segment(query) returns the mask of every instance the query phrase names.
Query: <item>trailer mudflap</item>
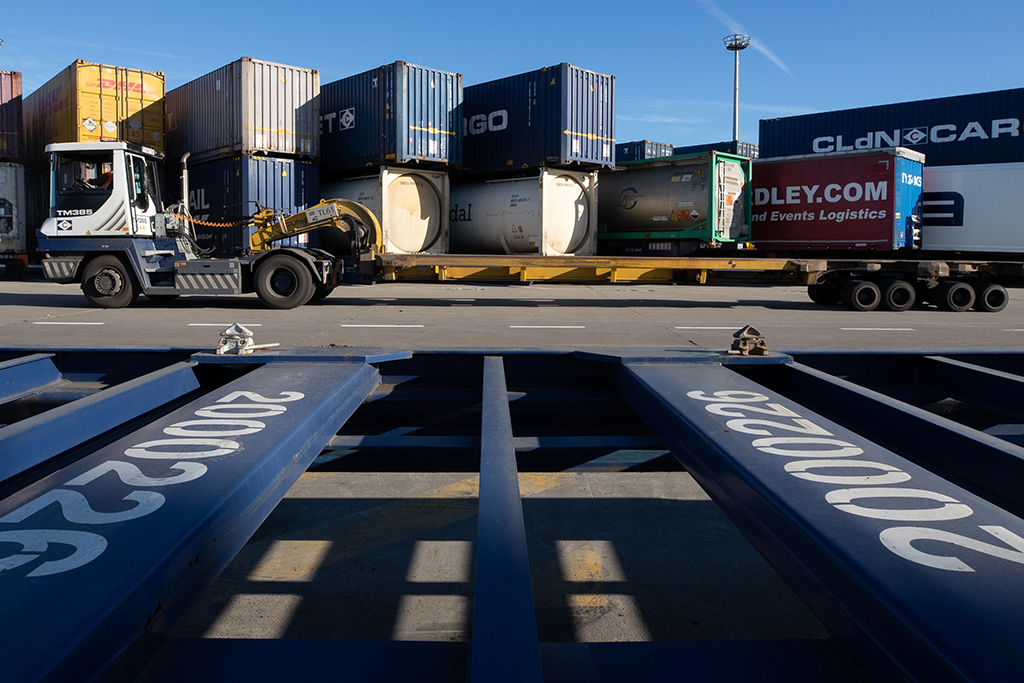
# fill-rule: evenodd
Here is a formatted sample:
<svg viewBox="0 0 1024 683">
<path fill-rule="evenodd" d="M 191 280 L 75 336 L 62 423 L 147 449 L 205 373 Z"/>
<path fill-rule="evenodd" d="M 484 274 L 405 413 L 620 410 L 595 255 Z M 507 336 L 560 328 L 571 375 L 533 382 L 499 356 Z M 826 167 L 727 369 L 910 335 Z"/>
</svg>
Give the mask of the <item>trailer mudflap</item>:
<svg viewBox="0 0 1024 683">
<path fill-rule="evenodd" d="M 80 278 L 79 273 L 80 267 L 85 255 L 64 255 L 57 257 L 50 257 L 42 259 L 42 264 L 45 278 L 49 281 L 61 284 L 66 284 L 78 282 Z"/>
</svg>

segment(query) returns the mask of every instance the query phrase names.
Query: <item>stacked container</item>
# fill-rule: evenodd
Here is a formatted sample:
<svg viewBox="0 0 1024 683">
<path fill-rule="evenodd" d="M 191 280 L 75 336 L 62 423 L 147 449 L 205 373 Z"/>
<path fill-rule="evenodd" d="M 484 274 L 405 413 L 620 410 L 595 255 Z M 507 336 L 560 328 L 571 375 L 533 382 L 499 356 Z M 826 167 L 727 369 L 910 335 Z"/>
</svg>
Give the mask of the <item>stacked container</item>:
<svg viewBox="0 0 1024 683">
<path fill-rule="evenodd" d="M 673 155 L 687 155 L 712 151 L 737 155 L 755 159 L 759 157 L 759 149 L 758 145 L 746 142 L 738 141 L 723 141 L 723 142 L 694 145 L 678 147 L 674 147 Z"/>
<path fill-rule="evenodd" d="M 448 248 L 449 209 L 448 166 L 462 162 L 461 111 L 463 96 L 462 75 L 398 61 L 324 85 L 321 96 L 321 127 L 323 199 L 349 199 L 363 204 L 375 214 L 383 231 L 382 249 L 387 253 L 446 253 Z"/>
<path fill-rule="evenodd" d="M 23 112 L 22 89 L 22 76 L 20 72 L 0 71 L 0 162 L 24 163 L 23 148 Z"/>
<path fill-rule="evenodd" d="M 19 72 L 0 71 L 0 262 L 9 272 L 22 269 L 26 262 L 27 241 L 26 232 L 24 173 L 23 158 L 22 111 L 22 78 Z"/>
<path fill-rule="evenodd" d="M 240 225 L 261 207 L 294 214 L 317 202 L 319 177 L 315 164 L 319 157 L 319 71 L 244 57 L 167 93 L 167 121 L 168 179 L 178 178 L 183 155 L 188 154 L 189 204 L 193 217 L 204 222 L 196 224 L 201 246 L 215 248 L 215 254 L 236 254 L 248 248 L 248 228 Z M 281 244 L 307 245 L 308 235 L 300 235 Z M 169 191 L 174 197 L 180 192 L 173 186 Z"/>
<path fill-rule="evenodd" d="M 668 143 L 660 143 L 647 140 L 641 140 L 624 143 L 617 143 L 615 147 L 615 157 L 617 163 L 666 157 L 673 155 L 673 146 Z"/>
</svg>

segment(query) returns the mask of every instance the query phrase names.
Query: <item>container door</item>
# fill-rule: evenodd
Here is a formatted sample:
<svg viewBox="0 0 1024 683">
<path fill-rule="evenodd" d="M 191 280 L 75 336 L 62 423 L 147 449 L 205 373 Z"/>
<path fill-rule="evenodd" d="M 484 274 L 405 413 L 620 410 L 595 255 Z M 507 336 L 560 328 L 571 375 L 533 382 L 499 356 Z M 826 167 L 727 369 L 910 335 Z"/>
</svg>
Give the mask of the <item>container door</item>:
<svg viewBox="0 0 1024 683">
<path fill-rule="evenodd" d="M 717 164 L 715 190 L 718 195 L 715 199 L 716 215 L 714 230 L 715 239 L 725 241 L 733 241 L 741 239 L 748 231 L 747 214 L 745 203 L 747 182 L 743 167 L 738 162 L 723 160 L 719 160 Z"/>
</svg>

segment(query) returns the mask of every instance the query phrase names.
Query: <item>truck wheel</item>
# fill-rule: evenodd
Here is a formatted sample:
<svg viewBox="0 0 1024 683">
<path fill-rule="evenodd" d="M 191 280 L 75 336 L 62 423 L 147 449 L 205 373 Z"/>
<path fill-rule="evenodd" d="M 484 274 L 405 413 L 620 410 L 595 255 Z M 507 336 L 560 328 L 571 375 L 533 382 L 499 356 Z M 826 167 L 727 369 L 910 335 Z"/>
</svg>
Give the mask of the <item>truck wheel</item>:
<svg viewBox="0 0 1024 683">
<path fill-rule="evenodd" d="M 840 291 L 838 287 L 830 282 L 823 282 L 808 285 L 808 295 L 811 300 L 820 305 L 833 305 L 839 303 L 840 299 Z"/>
<path fill-rule="evenodd" d="M 940 283 L 931 293 L 931 301 L 942 310 L 954 312 L 962 312 L 971 308 L 975 302 L 975 294 L 973 289 L 965 282 L 954 280 L 950 280 Z"/>
<path fill-rule="evenodd" d="M 270 257 L 261 263 L 256 272 L 254 282 L 257 295 L 267 307 L 279 309 L 291 309 L 307 303 L 314 294 L 314 286 L 312 276 L 308 269 L 294 257 L 282 253 Z"/>
<path fill-rule="evenodd" d="M 84 294 L 94 305 L 105 308 L 121 308 L 129 306 L 138 296 L 141 290 L 132 272 L 116 255 L 104 254 L 94 258 L 87 263 L 83 271 L 81 286 Z"/>
<path fill-rule="evenodd" d="M 852 310 L 859 311 L 870 311 L 876 309 L 881 300 L 881 294 L 877 285 L 870 281 L 850 279 L 845 282 L 840 291 L 840 299 L 842 303 Z"/>
<path fill-rule="evenodd" d="M 904 311 L 910 309 L 914 304 L 917 298 L 915 288 L 908 282 L 901 280 L 889 280 L 880 284 L 881 301 L 885 308 L 892 311 Z"/>
<path fill-rule="evenodd" d="M 986 312 L 998 312 L 1002 310 L 1007 306 L 1009 299 L 1007 290 L 1001 285 L 993 283 L 978 283 L 973 286 L 976 296 L 975 302 L 973 306 L 975 310 Z"/>
<path fill-rule="evenodd" d="M 307 303 L 316 303 L 328 297 L 334 290 L 336 286 L 326 285 L 321 286 L 316 286 L 313 295 Z"/>
</svg>

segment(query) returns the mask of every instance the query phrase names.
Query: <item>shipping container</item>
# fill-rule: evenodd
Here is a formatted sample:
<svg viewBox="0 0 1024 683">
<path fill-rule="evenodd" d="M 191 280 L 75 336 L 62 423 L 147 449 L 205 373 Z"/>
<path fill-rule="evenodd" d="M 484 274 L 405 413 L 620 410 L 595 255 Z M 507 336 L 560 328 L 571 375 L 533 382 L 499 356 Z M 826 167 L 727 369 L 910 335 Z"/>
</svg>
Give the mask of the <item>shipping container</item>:
<svg viewBox="0 0 1024 683">
<path fill-rule="evenodd" d="M 22 74 L 18 72 L 6 71 L 0 71 L 0 162 L 23 163 L 23 115 Z"/>
<path fill-rule="evenodd" d="M 167 149 L 170 157 L 176 161 L 187 152 L 193 162 L 242 154 L 317 159 L 319 155 L 319 71 L 243 57 L 167 93 Z"/>
<path fill-rule="evenodd" d="M 969 252 L 987 252 L 1024 254 L 1024 215 L 1017 205 L 1024 183 L 1024 163 L 988 164 L 932 167 L 930 163 L 924 168 L 923 221 L 923 236 L 922 247 L 927 250 Z"/>
<path fill-rule="evenodd" d="M 464 167 L 472 172 L 518 171 L 522 169 L 549 166 L 593 169 L 615 166 L 615 77 L 563 64 L 467 87 L 463 107 Z"/>
<path fill-rule="evenodd" d="M 26 230 L 25 201 L 25 174 L 23 165 L 4 162 L 0 164 L 0 259 L 14 255 L 24 256 L 28 248 Z"/>
<path fill-rule="evenodd" d="M 315 162 L 262 156 L 241 155 L 194 164 L 188 163 L 189 206 L 192 217 L 197 220 L 195 227 L 197 240 L 202 248 L 214 248 L 217 255 L 237 255 L 248 249 L 252 228 L 248 221 L 258 210 L 258 206 L 289 214 L 300 212 L 319 201 L 319 168 Z M 304 246 L 309 244 L 309 235 L 299 235 L 278 244 Z M 167 176 L 177 179 L 179 166 L 172 163 Z M 180 194 L 180 187 L 171 187 L 168 192 L 175 196 Z"/>
<path fill-rule="evenodd" d="M 828 249 L 889 250 L 920 246 L 920 235 L 923 155 L 904 147 L 877 150 L 800 156 L 758 160 L 754 165 L 753 239 L 758 249 Z"/>
<path fill-rule="evenodd" d="M 359 178 L 327 182 L 321 188 L 321 199 L 346 199 L 358 202 L 373 212 L 382 227 L 382 253 L 399 254 L 426 253 L 447 253 L 449 244 L 449 208 L 450 185 L 448 175 L 442 171 L 381 167 L 376 174 Z M 345 253 L 345 247 L 331 243 L 323 247 L 334 253 Z"/>
<path fill-rule="evenodd" d="M 1024 139 L 1021 135 L 1021 121 L 1024 108 L 1024 88 L 787 117 L 760 121 L 759 142 L 762 158 L 897 147 L 906 147 L 926 155 L 930 166 L 940 166 L 1024 162 Z"/>
<path fill-rule="evenodd" d="M 160 151 L 164 150 L 164 97 L 165 81 L 163 73 L 97 64 L 78 60 L 24 99 L 25 159 L 30 166 L 36 167 L 48 163 L 45 146 L 52 143 L 118 141 L 134 142 Z"/>
<path fill-rule="evenodd" d="M 322 169 L 325 174 L 364 173 L 371 167 L 409 164 L 458 165 L 462 162 L 461 107 L 463 99 L 462 75 L 398 61 L 372 70 L 323 85 L 321 90 L 320 139 L 322 154 Z"/>
<path fill-rule="evenodd" d="M 632 142 L 620 143 L 615 144 L 615 153 L 616 163 L 665 157 L 674 155 L 674 147 L 669 143 L 660 143 L 647 140 L 641 140 Z"/>
<path fill-rule="evenodd" d="M 456 186 L 451 189 L 451 207 L 449 212 L 452 253 L 491 254 L 596 255 L 597 201 L 597 174 L 543 168 L 537 177 L 496 180 Z"/>
<path fill-rule="evenodd" d="M 751 158 L 758 158 L 759 154 L 759 149 L 758 145 L 747 142 L 739 141 L 725 141 L 721 142 L 686 146 L 675 147 L 673 151 L 673 155 L 684 155 L 714 151 L 724 153 L 734 154 Z"/>
<path fill-rule="evenodd" d="M 602 171 L 599 178 L 599 246 L 602 253 L 613 253 L 604 247 L 622 240 L 633 241 L 655 240 L 662 242 L 679 240 L 710 245 L 748 240 L 750 236 L 750 194 L 751 160 L 741 156 L 709 152 L 701 154 L 641 162 L 628 162 L 615 171 Z"/>
</svg>

